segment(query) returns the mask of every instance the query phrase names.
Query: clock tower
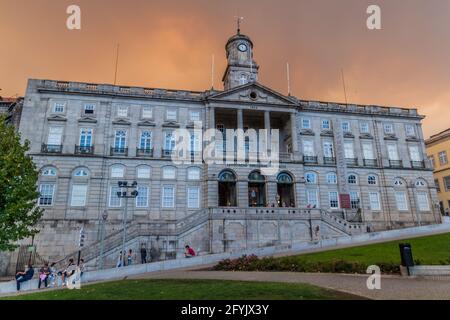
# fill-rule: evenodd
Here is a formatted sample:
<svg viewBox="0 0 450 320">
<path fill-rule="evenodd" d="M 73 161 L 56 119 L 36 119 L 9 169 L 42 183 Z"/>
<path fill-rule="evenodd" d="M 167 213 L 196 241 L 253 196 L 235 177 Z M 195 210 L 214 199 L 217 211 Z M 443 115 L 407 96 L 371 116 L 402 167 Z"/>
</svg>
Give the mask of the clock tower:
<svg viewBox="0 0 450 320">
<path fill-rule="evenodd" d="M 253 59 L 253 44 L 251 40 L 248 36 L 241 34 L 239 28 L 237 34 L 231 37 L 226 44 L 227 66 L 222 80 L 224 84 L 224 89 L 228 90 L 238 86 L 246 84 L 250 82 L 254 82 L 258 80 L 258 71 L 259 67 Z"/>
</svg>

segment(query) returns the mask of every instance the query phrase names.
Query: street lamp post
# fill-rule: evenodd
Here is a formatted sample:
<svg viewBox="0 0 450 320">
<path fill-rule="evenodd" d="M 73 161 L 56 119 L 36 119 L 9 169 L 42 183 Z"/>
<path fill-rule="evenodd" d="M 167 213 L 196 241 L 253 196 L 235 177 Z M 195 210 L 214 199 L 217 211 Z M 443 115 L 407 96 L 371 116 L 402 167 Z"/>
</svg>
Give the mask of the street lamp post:
<svg viewBox="0 0 450 320">
<path fill-rule="evenodd" d="M 104 263 L 104 245 L 105 227 L 106 221 L 108 217 L 108 211 L 106 210 L 105 209 L 102 215 L 102 220 L 101 239 L 101 245 L 100 256 L 100 260 L 99 269 L 103 269 Z"/>
<path fill-rule="evenodd" d="M 127 181 L 119 181 L 118 184 L 119 188 L 121 188 L 121 191 L 118 191 L 117 194 L 119 198 L 123 198 L 125 199 L 125 203 L 123 213 L 123 229 L 122 252 L 122 258 L 121 265 L 124 266 L 125 264 L 125 248 L 127 232 L 126 227 L 127 229 L 127 221 L 128 199 L 131 198 L 136 198 L 138 195 L 137 187 L 137 183 L 135 180 L 130 186 Z"/>
</svg>

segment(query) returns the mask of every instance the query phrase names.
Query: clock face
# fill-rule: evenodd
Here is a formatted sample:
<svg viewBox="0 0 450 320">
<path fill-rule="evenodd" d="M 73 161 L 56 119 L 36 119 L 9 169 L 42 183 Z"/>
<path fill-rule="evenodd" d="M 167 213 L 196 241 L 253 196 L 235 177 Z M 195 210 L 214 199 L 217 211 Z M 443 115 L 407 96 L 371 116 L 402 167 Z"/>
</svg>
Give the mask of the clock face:
<svg viewBox="0 0 450 320">
<path fill-rule="evenodd" d="M 239 51 L 244 52 L 248 51 L 247 50 L 247 45 L 243 43 L 239 44 L 238 47 Z"/>
</svg>

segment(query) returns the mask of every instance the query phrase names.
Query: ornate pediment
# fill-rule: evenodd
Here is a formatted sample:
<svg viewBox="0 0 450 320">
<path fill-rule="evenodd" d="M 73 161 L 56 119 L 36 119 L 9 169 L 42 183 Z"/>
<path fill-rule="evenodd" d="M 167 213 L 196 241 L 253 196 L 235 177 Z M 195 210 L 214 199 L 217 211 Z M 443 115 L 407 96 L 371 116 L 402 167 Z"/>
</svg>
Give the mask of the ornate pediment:
<svg viewBox="0 0 450 320">
<path fill-rule="evenodd" d="M 115 125 L 131 125 L 131 122 L 125 119 L 116 119 L 118 120 L 114 120 L 113 123 Z"/>
<path fill-rule="evenodd" d="M 285 106 L 289 106 L 296 107 L 296 101 L 292 98 L 279 93 L 256 82 L 252 82 L 241 86 L 236 87 L 232 89 L 211 95 L 207 99 L 212 101 L 231 102 L 244 102 L 253 103 L 272 104 Z"/>
<path fill-rule="evenodd" d="M 83 117 L 78 120 L 79 123 L 97 123 L 97 119 L 96 118 L 87 116 L 88 117 Z"/>
<path fill-rule="evenodd" d="M 67 118 L 65 116 L 59 115 L 51 115 L 46 119 L 49 121 L 59 121 L 63 122 L 67 121 Z"/>
<path fill-rule="evenodd" d="M 138 124 L 138 126 L 142 126 L 153 127 L 157 125 L 152 121 L 146 120 L 145 120 L 144 121 L 140 121 Z"/>
<path fill-rule="evenodd" d="M 177 122 L 171 121 L 168 121 L 164 122 L 162 126 L 165 127 L 175 128 L 179 128 L 180 126 L 181 125 Z"/>
</svg>

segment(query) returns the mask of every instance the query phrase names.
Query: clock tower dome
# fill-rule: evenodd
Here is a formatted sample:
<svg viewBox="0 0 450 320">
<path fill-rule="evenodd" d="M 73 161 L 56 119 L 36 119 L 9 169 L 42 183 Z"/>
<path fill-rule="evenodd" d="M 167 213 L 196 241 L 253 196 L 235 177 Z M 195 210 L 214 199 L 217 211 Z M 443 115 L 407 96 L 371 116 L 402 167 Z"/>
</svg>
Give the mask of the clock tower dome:
<svg viewBox="0 0 450 320">
<path fill-rule="evenodd" d="M 241 34 L 239 28 L 237 34 L 231 37 L 226 44 L 227 66 L 222 80 L 224 84 L 224 89 L 228 90 L 238 86 L 246 84 L 250 82 L 254 82 L 258 80 L 258 71 L 259 67 L 253 59 L 253 44 L 251 40 L 248 36 Z"/>
</svg>

